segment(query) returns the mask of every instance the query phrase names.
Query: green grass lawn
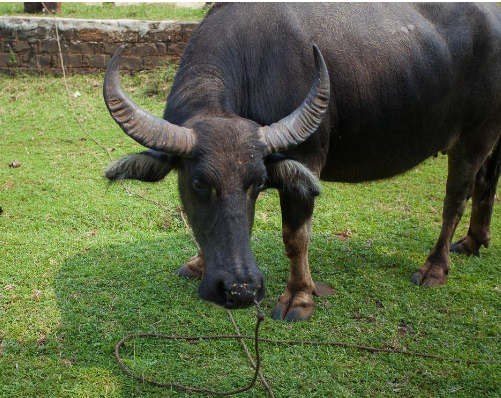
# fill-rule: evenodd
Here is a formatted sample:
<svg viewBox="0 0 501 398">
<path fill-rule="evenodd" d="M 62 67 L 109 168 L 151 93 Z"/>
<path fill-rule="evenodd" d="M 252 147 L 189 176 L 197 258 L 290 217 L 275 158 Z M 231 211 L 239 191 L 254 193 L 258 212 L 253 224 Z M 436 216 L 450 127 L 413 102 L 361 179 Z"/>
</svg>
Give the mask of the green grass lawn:
<svg viewBox="0 0 501 398">
<path fill-rule="evenodd" d="M 226 313 L 202 301 L 197 295 L 198 281 L 180 279 L 172 273 L 197 251 L 180 217 L 175 172 L 158 185 L 127 181 L 126 185 L 166 205 L 168 211 L 125 191 L 118 185 L 109 186 L 101 175 L 109 162 L 105 152 L 84 134 L 73 118 L 60 77 L 0 77 L 0 204 L 4 212 L 0 216 L 0 397 L 183 397 L 189 394 L 146 386 L 123 375 L 112 355 L 114 344 L 126 333 L 148 331 L 172 334 L 217 334 L 234 333 Z M 478 258 L 452 257 L 452 269 L 447 286 L 428 290 L 411 285 L 409 278 L 433 246 L 439 230 L 446 175 L 446 157 L 440 156 L 397 178 L 382 182 L 356 185 L 323 184 L 323 193 L 317 201 L 310 257 L 314 279 L 334 285 L 335 295 L 316 299 L 317 306 L 311 321 L 293 324 L 268 320 L 262 326 L 263 338 L 332 340 L 425 352 L 445 357 L 501 360 L 501 206 L 497 203 L 493 220 L 491 247 Z M 500 397 L 501 365 L 483 364 L 470 365 L 339 348 L 263 345 L 263 371 L 277 397 Z M 136 341 L 122 350 L 128 364 L 139 373 L 162 380 L 228 390 L 246 384 L 252 373 L 238 342 L 171 343 L 162 341 Z M 286 284 L 289 266 L 282 247 L 278 194 L 267 190 L 258 201 L 252 244 L 257 261 L 265 276 L 268 294 L 262 305 L 269 314 Z M 143 149 L 124 135 L 108 114 L 101 97 L 102 76 L 69 77 L 70 92 L 82 94 L 72 99 L 85 127 L 105 146 L 113 149 L 114 158 Z M 124 86 L 139 104 L 160 116 L 169 82 L 158 90 L 158 79 L 172 76 L 172 72 L 124 77 Z M 251 334 L 255 323 L 254 309 L 233 312 L 243 334 Z M 242 396 L 263 397 L 267 394 L 261 385 Z M 468 209 L 458 230 L 458 237 L 467 231 Z M 18 169 L 7 167 L 14 159 L 23 163 Z"/>
<path fill-rule="evenodd" d="M 200 8 L 190 8 L 176 7 L 172 4 L 164 3 L 159 3 L 155 4 L 147 3 L 116 7 L 111 3 L 102 2 L 102 6 L 91 5 L 91 6 L 76 2 L 72 3 L 68 2 L 63 2 L 61 12 L 57 17 L 92 19 L 132 19 L 155 20 L 171 20 L 194 21 L 202 20 L 208 9 Z M 22 15 L 33 16 L 40 16 L 43 14 L 24 14 L 24 6 L 22 2 L 5 2 L 0 4 L 0 16 L 18 16 Z"/>
</svg>

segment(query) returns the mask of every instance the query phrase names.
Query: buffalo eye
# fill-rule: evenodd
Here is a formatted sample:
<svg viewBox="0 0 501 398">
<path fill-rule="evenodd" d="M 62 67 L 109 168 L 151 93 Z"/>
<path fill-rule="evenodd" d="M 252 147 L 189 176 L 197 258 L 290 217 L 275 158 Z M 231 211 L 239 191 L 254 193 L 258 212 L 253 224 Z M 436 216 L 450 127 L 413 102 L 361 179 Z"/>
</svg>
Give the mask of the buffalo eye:
<svg viewBox="0 0 501 398">
<path fill-rule="evenodd" d="M 261 191 L 261 190 L 265 189 L 267 182 L 267 181 L 266 177 L 262 177 L 261 179 L 257 181 L 256 186 L 257 189 Z"/>
<path fill-rule="evenodd" d="M 192 186 L 194 190 L 199 191 L 204 191 L 206 187 L 206 185 L 198 178 L 193 178 L 192 182 Z"/>
</svg>

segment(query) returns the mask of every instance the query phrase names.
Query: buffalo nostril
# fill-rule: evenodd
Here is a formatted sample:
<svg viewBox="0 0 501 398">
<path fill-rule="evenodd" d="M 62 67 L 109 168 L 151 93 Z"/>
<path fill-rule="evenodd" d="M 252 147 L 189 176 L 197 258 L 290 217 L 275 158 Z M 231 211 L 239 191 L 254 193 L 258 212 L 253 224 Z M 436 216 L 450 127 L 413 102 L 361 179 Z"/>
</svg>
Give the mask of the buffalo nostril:
<svg viewBox="0 0 501 398">
<path fill-rule="evenodd" d="M 227 308 L 244 308 L 250 306 L 253 302 L 261 289 L 253 283 L 229 283 L 224 286 L 221 292 L 225 300 L 224 306 Z"/>
<path fill-rule="evenodd" d="M 232 305 L 234 304 L 234 298 L 232 294 L 230 292 L 226 291 L 225 293 L 227 304 Z"/>
</svg>

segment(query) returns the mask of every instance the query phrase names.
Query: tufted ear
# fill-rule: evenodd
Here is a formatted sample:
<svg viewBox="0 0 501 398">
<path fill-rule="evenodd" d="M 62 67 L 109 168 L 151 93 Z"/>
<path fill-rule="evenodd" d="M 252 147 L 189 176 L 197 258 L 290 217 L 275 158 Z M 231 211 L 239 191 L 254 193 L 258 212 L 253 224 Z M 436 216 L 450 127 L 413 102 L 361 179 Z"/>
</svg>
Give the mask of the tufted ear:
<svg viewBox="0 0 501 398">
<path fill-rule="evenodd" d="M 319 181 L 312 171 L 310 170 L 300 162 L 289 159 L 287 159 L 281 155 L 273 155 L 267 158 L 266 166 L 269 181 L 267 185 L 271 188 L 274 188 L 286 191 L 296 191 L 300 196 L 307 197 L 314 197 L 319 195 L 321 191 Z"/>
<path fill-rule="evenodd" d="M 172 156 L 164 153 L 152 150 L 142 152 L 121 158 L 110 165 L 105 172 L 105 176 L 111 181 L 130 179 L 134 179 L 147 182 L 156 182 L 162 180 L 170 171 L 174 166 Z"/>
</svg>

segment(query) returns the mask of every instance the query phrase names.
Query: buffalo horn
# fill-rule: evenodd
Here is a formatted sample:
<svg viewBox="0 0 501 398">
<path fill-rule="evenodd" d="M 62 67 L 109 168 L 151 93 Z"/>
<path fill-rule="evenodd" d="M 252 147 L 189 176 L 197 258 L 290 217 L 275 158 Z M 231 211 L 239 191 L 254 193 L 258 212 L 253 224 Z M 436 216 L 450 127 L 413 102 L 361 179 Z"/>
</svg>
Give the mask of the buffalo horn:
<svg viewBox="0 0 501 398">
<path fill-rule="evenodd" d="M 330 94 L 330 86 L 329 77 L 326 65 L 320 51 L 316 45 L 313 45 L 313 49 L 315 62 L 315 75 L 314 82 L 309 93 L 301 106 L 288 116 L 271 125 L 260 128 L 260 134 L 268 149 L 268 153 L 282 152 L 294 147 L 303 142 L 312 134 L 315 132 L 320 125 L 323 117 L 327 110 Z"/>
<path fill-rule="evenodd" d="M 172 124 L 149 113 L 142 109 L 131 100 L 123 90 L 120 83 L 119 72 L 120 59 L 124 46 L 122 45 L 117 50 L 111 60 L 106 72 L 103 90 L 104 99 L 107 107 L 112 117 L 119 125 L 126 134 L 145 147 L 155 150 L 175 155 L 189 156 L 196 142 L 196 137 L 193 130 Z"/>
</svg>

